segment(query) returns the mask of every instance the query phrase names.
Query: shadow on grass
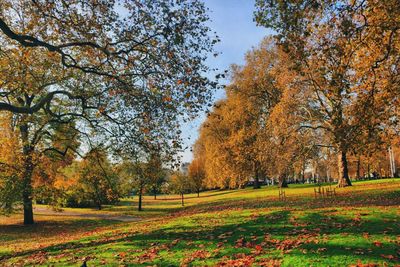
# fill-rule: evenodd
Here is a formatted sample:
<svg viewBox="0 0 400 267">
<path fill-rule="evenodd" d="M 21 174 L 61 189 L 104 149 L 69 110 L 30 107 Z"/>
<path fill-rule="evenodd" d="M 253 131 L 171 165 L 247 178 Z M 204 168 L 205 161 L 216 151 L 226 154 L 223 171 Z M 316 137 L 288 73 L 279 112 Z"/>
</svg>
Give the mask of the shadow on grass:
<svg viewBox="0 0 400 267">
<path fill-rule="evenodd" d="M 214 201 L 206 203 L 200 203 L 194 206 L 188 206 L 178 211 L 178 213 L 198 213 L 214 211 L 220 211 L 226 209 L 248 209 L 271 208 L 292 209 L 299 210 L 341 207 L 353 207 L 376 206 L 400 206 L 400 190 L 396 191 L 382 192 L 377 192 L 369 194 L 365 194 L 361 192 L 352 192 L 340 193 L 334 197 L 326 198 L 314 198 L 313 195 L 297 196 L 288 196 L 286 201 L 279 201 L 277 197 L 271 197 L 252 199 L 224 199 L 223 204 L 219 201 Z"/>
<path fill-rule="evenodd" d="M 118 249 L 138 249 L 142 251 L 158 245 L 165 244 L 169 246 L 168 254 L 185 255 L 191 250 L 200 248 L 197 244 L 203 244 L 205 249 L 211 251 L 219 247 L 219 243 L 223 242 L 223 249 L 217 254 L 212 256 L 210 260 L 217 260 L 224 256 L 231 256 L 236 253 L 250 253 L 252 248 L 242 247 L 237 247 L 236 242 L 243 237 L 243 242 L 251 242 L 255 244 L 262 244 L 266 234 L 270 234 L 276 239 L 296 238 L 302 231 L 316 233 L 319 237 L 323 235 L 339 235 L 344 233 L 348 235 L 360 237 L 366 232 L 370 235 L 381 235 L 388 232 L 392 235 L 399 235 L 400 231 L 397 225 L 392 221 L 387 221 L 385 217 L 364 219 L 360 222 L 349 217 L 336 215 L 319 209 L 324 208 L 379 207 L 383 206 L 392 207 L 400 205 L 400 191 L 362 193 L 354 192 L 340 194 L 334 198 L 326 199 L 313 199 L 312 195 L 291 197 L 285 202 L 280 202 L 273 198 L 241 199 L 235 198 L 209 202 L 183 208 L 174 208 L 166 210 L 162 208 L 149 208 L 148 212 L 172 212 L 171 216 L 175 218 L 181 215 L 199 214 L 200 216 L 179 218 L 181 225 L 157 225 L 161 228 L 144 233 L 128 232 L 120 235 L 116 234 L 103 235 L 99 237 L 91 237 L 85 240 L 70 242 L 38 249 L 33 249 L 15 253 L 3 253 L 0 257 L 0 262 L 15 257 L 26 256 L 45 251 L 52 255 L 62 254 L 66 250 L 72 250 L 82 255 L 93 254 L 101 255 L 105 246 L 115 245 Z M 359 257 L 354 255 L 354 250 L 363 253 L 362 258 L 375 261 L 382 261 L 381 254 L 396 255 L 396 243 L 385 243 L 383 247 L 373 247 L 371 240 L 360 243 L 350 242 L 345 246 L 331 242 L 311 243 L 303 243 L 288 254 L 312 260 L 318 260 L 321 255 L 325 257 L 343 256 L 348 257 Z M 221 225 L 212 226 L 212 222 L 206 222 L 205 227 L 200 227 L 195 224 L 185 224 L 185 220 L 209 220 L 201 217 L 202 213 L 235 209 L 259 209 L 261 208 L 285 209 L 244 220 L 231 220 Z M 24 238 L 32 238 L 31 233 L 41 233 L 33 228 L 28 228 L 20 232 L 21 226 L 0 226 L 0 234 L 10 234 Z M 68 223 L 51 222 L 60 229 L 48 231 L 47 236 L 55 235 L 68 230 L 79 232 L 75 226 L 68 228 Z M 91 220 L 81 220 L 82 225 L 78 226 L 85 232 L 100 225 L 87 223 Z M 268 247 L 262 252 L 282 258 L 281 252 L 274 247 Z M 291 222 L 292 212 L 307 211 L 299 220 L 298 224 Z M 168 260 L 160 257 L 144 263 L 158 263 L 163 267 L 165 263 L 176 265 Z M 170 246 L 176 240 L 180 240 L 176 245 Z M 302 249 L 308 250 L 308 254 L 304 255 Z M 102 222 L 108 226 L 114 222 Z M 169 222 L 167 216 L 162 224 Z M 353 217 L 351 210 L 345 211 Z M 45 226 L 41 231 L 46 234 Z M 396 258 L 388 260 L 393 263 Z M 367 247 L 373 250 L 366 251 Z M 231 233 L 222 237 L 225 233 Z"/>
<path fill-rule="evenodd" d="M 234 219 L 221 225 L 213 226 L 209 224 L 207 228 L 197 227 L 196 222 L 202 218 L 189 218 L 194 221 L 192 225 L 181 226 L 171 225 L 146 233 L 128 233 L 121 236 L 107 236 L 100 239 L 93 239 L 86 242 L 70 242 L 41 249 L 55 255 L 62 253 L 65 249 L 79 251 L 82 255 L 95 253 L 99 256 L 104 249 L 104 245 L 115 245 L 123 251 L 130 249 L 139 249 L 142 253 L 152 247 L 164 245 L 168 246 L 168 254 L 177 255 L 188 255 L 192 250 L 201 248 L 212 251 L 220 247 L 222 248 L 219 252 L 208 259 L 216 261 L 225 256 L 232 257 L 233 254 L 244 253 L 248 254 L 258 244 L 263 244 L 263 253 L 257 256 L 274 255 L 279 258 L 283 257 L 276 244 L 287 239 L 295 240 L 302 234 L 307 233 L 312 238 L 322 239 L 324 235 L 344 234 L 358 237 L 367 231 L 369 235 L 379 235 L 391 227 L 393 235 L 400 235 L 400 229 L 395 228 L 393 224 L 382 219 L 375 218 L 366 220 L 360 222 L 340 216 L 325 214 L 321 212 L 310 212 L 298 220 L 304 224 L 294 224 L 292 220 L 292 211 L 284 210 L 256 216 L 241 222 L 235 222 Z M 355 242 L 344 245 L 321 241 L 316 243 L 302 243 L 286 254 L 294 256 L 298 255 L 311 261 L 320 261 L 321 256 L 326 257 L 340 256 L 355 257 L 355 251 L 359 251 L 364 259 L 374 261 L 382 261 L 381 254 L 395 254 L 397 247 L 395 243 L 388 243 L 378 249 L 366 241 L 361 244 Z M 159 266 L 174 266 L 178 263 L 160 256 L 154 259 L 141 262 L 145 265 L 152 264 L 159 264 Z M 40 250 L 30 250 L 14 254 L 13 257 L 24 256 L 36 253 Z M 266 235 L 272 236 L 275 243 L 265 243 Z M 3 259 L 10 258 L 12 255 L 4 255 Z M 238 240 L 242 240 L 243 245 L 238 246 Z M 307 250 L 308 254 L 304 255 L 302 251 Z M 132 253 L 132 257 L 138 256 Z M 369 252 L 367 248 L 372 248 Z"/>
<path fill-rule="evenodd" d="M 119 222 L 113 220 L 85 219 L 76 220 L 76 219 L 69 220 L 67 219 L 62 221 L 51 221 L 41 220 L 40 222 L 33 225 L 26 226 L 19 223 L 6 225 L 0 225 L 0 242 L 4 244 L 6 242 L 11 242 L 14 244 L 28 240 L 36 240 L 40 238 L 48 238 L 66 235 L 74 235 L 91 231 L 100 227 L 105 227 L 118 224 Z M 5 257 L 10 257 L 10 255 L 0 252 L 0 260 Z M 24 255 L 29 255 L 29 253 L 33 253 L 37 250 L 30 250 Z"/>
</svg>

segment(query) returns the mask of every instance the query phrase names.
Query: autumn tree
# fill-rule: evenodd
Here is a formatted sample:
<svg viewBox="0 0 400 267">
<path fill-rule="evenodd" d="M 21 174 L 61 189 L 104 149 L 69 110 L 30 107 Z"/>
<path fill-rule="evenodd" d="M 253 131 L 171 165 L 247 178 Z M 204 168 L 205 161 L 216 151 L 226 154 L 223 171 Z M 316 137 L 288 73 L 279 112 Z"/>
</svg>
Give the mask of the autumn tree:
<svg viewBox="0 0 400 267">
<path fill-rule="evenodd" d="M 170 180 L 170 186 L 172 190 L 172 192 L 174 192 L 180 195 L 181 197 L 181 205 L 184 206 L 184 194 L 190 191 L 190 186 L 191 188 L 190 181 L 186 175 L 179 171 L 176 171 L 172 173 Z"/>
<path fill-rule="evenodd" d="M 205 152 L 205 148 L 203 140 L 199 138 L 200 139 L 197 139 L 191 150 L 193 154 L 193 159 L 189 166 L 188 170 L 191 181 L 192 186 L 197 193 L 198 193 L 198 198 L 201 189 L 206 187 L 206 160 L 207 160 Z"/>
<path fill-rule="evenodd" d="M 205 176 L 204 162 L 199 158 L 194 158 L 196 159 L 193 159 L 189 166 L 189 177 L 191 186 L 195 191 L 197 193 L 198 197 L 200 196 L 200 192 L 203 187 Z"/>
<path fill-rule="evenodd" d="M 118 166 L 120 176 L 131 185 L 131 190 L 136 190 L 138 197 L 138 210 L 142 212 L 142 201 L 144 193 L 150 188 L 150 191 L 159 190 L 166 177 L 166 167 L 175 165 L 178 161 L 175 155 L 180 151 L 179 130 L 170 129 L 171 125 L 163 125 L 166 127 L 159 127 L 156 117 L 154 121 L 148 121 L 146 125 L 146 130 L 134 135 L 135 131 L 129 131 L 129 128 L 121 135 L 122 139 L 113 144 L 114 151 L 113 153 L 116 159 L 122 163 Z"/>
<path fill-rule="evenodd" d="M 260 188 L 260 179 L 266 176 L 266 153 L 261 148 L 260 144 L 265 136 L 259 133 L 266 128 L 268 117 L 273 107 L 280 98 L 281 92 L 274 84 L 274 73 L 277 69 L 277 51 L 274 41 L 270 38 L 266 38 L 260 45 L 246 54 L 246 64 L 242 66 L 233 65 L 231 71 L 231 83 L 225 88 L 226 94 L 226 99 L 216 103 L 213 110 L 209 115 L 202 127 L 200 133 L 199 142 L 202 142 L 206 174 L 206 184 L 210 187 L 216 186 L 221 187 L 242 187 L 252 178 L 255 188 Z"/>
<path fill-rule="evenodd" d="M 48 137 L 43 138 L 43 142 L 47 143 L 46 150 L 37 149 L 40 153 L 36 163 L 32 177 L 33 190 L 35 200 L 43 204 L 53 205 L 53 207 L 62 206 L 63 204 L 64 195 L 61 189 L 55 186 L 59 179 L 63 179 L 62 170 L 75 162 L 81 142 L 81 140 L 79 132 L 73 124 L 73 122 L 63 124 L 55 123 L 51 123 L 48 128 L 51 133 Z M 64 153 L 60 153 L 61 150 Z"/>
<path fill-rule="evenodd" d="M 287 178 L 294 173 L 295 164 L 299 162 L 305 161 L 310 158 L 310 154 L 315 145 L 315 137 L 310 135 L 308 129 L 302 127 L 301 123 L 304 111 L 301 108 L 303 102 L 300 97 L 295 99 L 291 96 L 294 90 L 282 87 L 282 95 L 278 102 L 274 107 L 268 119 L 266 129 L 263 133 L 266 138 L 261 144 L 264 149 L 270 156 L 267 160 L 267 164 L 269 164 L 269 173 L 274 176 L 278 177 L 280 187 L 287 187 Z M 279 86 L 279 78 L 277 83 Z"/>
<path fill-rule="evenodd" d="M 308 117 L 309 113 L 306 108 L 307 94 L 303 86 L 299 86 L 296 79 L 296 73 L 292 68 L 290 57 L 272 38 L 265 38 L 259 46 L 247 53 L 245 66 L 232 66 L 232 83 L 226 87 L 226 99 L 217 103 L 201 128 L 199 142 L 203 148 L 206 176 L 206 183 L 210 186 L 217 185 L 221 188 L 225 182 L 231 187 L 240 187 L 253 178 L 255 188 L 259 188 L 259 181 L 262 176 L 278 177 L 281 186 L 287 186 L 285 178 L 294 172 L 294 165 L 302 159 L 304 168 L 311 151 L 315 148 L 315 142 L 306 143 L 313 138 L 303 121 L 304 117 Z M 297 93 L 297 99 L 293 98 L 293 87 Z M 214 182 L 220 180 L 219 184 Z"/>
<path fill-rule="evenodd" d="M 20 144 L 15 132 L 16 131 L 12 117 L 8 114 L 0 114 L 0 186 L 0 213 L 8 214 L 13 211 L 13 205 L 21 200 L 22 192 L 21 173 L 22 165 L 22 160 L 20 148 Z"/>
<path fill-rule="evenodd" d="M 104 150 L 100 148 L 95 148 L 88 152 L 85 156 L 79 167 L 79 176 L 78 185 L 82 185 L 83 192 L 92 203 L 101 211 L 103 204 L 114 204 L 119 201 L 118 181 L 118 177 L 115 173 L 110 163 Z"/>
<path fill-rule="evenodd" d="M 201 127 L 198 144 L 204 147 L 203 151 L 205 160 L 205 170 L 206 176 L 205 183 L 208 188 L 235 188 L 244 186 L 249 177 L 244 177 L 241 172 L 243 171 L 247 173 L 250 171 L 242 168 L 243 164 L 239 165 L 235 165 L 235 159 L 229 143 L 229 139 L 232 133 L 232 128 L 228 120 L 229 106 L 226 100 L 221 100 L 216 103 L 213 110 L 209 113 L 207 118 Z"/>
<path fill-rule="evenodd" d="M 146 167 L 144 163 L 137 161 L 127 160 L 127 159 L 118 166 L 118 174 L 128 187 L 129 192 L 133 191 L 134 189 L 138 196 L 138 211 L 143 211 L 142 205 L 142 201 L 146 183 L 145 169 Z"/>
<path fill-rule="evenodd" d="M 160 153 L 154 152 L 149 155 L 149 158 L 146 164 L 146 169 L 145 173 L 148 179 L 148 183 L 147 183 L 150 190 L 153 194 L 154 195 L 154 199 L 157 199 L 157 193 L 161 191 L 161 187 L 166 180 L 166 171 L 164 168 L 163 164 L 162 157 Z"/>
<path fill-rule="evenodd" d="M 216 85 L 204 76 L 208 69 L 204 63 L 208 54 L 213 53 L 213 44 L 218 41 L 209 37 L 210 29 L 204 24 L 208 19 L 204 5 L 198 1 L 109 1 L 105 2 L 89 1 L 16 1 L 1 1 L 0 8 L 0 112 L 10 112 L 17 117 L 17 125 L 23 159 L 22 186 L 23 190 L 24 224 L 33 224 L 32 200 L 32 176 L 35 168 L 34 159 L 40 157 L 43 152 L 51 150 L 63 155 L 71 148 L 60 151 L 55 147 L 50 147 L 45 139 L 53 134 L 50 125 L 55 123 L 73 125 L 87 138 L 99 133 L 116 137 L 116 128 L 132 125 L 131 130 L 136 133 L 147 130 L 139 123 L 151 119 L 146 110 L 156 107 L 153 116 L 162 115 L 164 125 L 184 114 L 195 114 L 210 98 L 210 88 Z M 114 127 L 109 124 L 120 125 Z"/>
<path fill-rule="evenodd" d="M 235 108 L 237 112 L 233 117 L 241 121 L 232 125 L 243 125 L 241 126 L 236 126 L 234 137 L 232 140 L 232 146 L 236 146 L 238 150 L 238 158 L 237 162 L 247 162 L 251 171 L 254 182 L 254 188 L 259 188 L 259 181 L 261 177 L 266 177 L 271 166 L 271 161 L 276 160 L 266 151 L 271 151 L 267 146 L 271 144 L 271 126 L 269 123 L 271 113 L 282 97 L 282 93 L 283 89 L 277 86 L 277 74 L 283 70 L 286 59 L 282 56 L 282 52 L 275 42 L 272 38 L 266 37 L 261 43 L 246 54 L 246 64 L 243 66 L 234 66 L 232 70 L 232 82 L 231 86 L 227 87 L 228 93 L 227 95 L 236 101 Z"/>
<path fill-rule="evenodd" d="M 398 1 L 291 1 L 257 0 L 255 16 L 258 24 L 274 29 L 278 41 L 286 50 L 295 63 L 298 74 L 297 81 L 301 80 L 311 93 L 308 108 L 313 114 L 310 120 L 305 120 L 304 124 L 315 129 L 324 129 L 329 136 L 330 142 L 336 149 L 338 157 L 339 180 L 338 187 L 351 185 L 348 173 L 348 162 L 347 157 L 352 148 L 357 147 L 360 134 L 368 127 L 381 127 L 390 117 L 393 112 L 393 106 L 398 104 L 399 82 L 399 11 Z M 298 97 L 293 93 L 294 98 Z"/>
</svg>

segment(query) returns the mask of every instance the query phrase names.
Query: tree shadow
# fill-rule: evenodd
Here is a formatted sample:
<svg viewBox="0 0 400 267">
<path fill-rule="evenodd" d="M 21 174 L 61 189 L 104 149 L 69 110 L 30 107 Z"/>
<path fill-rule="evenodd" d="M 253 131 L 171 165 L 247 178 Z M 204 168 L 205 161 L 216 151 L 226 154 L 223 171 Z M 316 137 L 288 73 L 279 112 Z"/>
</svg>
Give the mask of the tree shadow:
<svg viewBox="0 0 400 267">
<path fill-rule="evenodd" d="M 245 199 L 239 200 L 235 198 L 229 199 L 224 199 L 223 204 L 219 201 L 215 201 L 204 203 L 200 203 L 194 206 L 188 206 L 177 212 L 186 213 L 198 213 L 223 210 L 226 209 L 237 209 L 235 208 L 246 209 L 273 208 L 278 209 L 299 209 L 297 210 L 312 209 L 349 207 L 382 206 L 400 206 L 400 190 L 397 191 L 387 192 L 379 192 L 379 194 L 367 194 L 369 195 L 354 193 L 341 193 L 333 197 L 325 197 L 315 198 L 312 194 L 301 196 L 288 196 L 285 201 L 281 201 L 276 197 L 269 197 L 254 199 Z"/>
<path fill-rule="evenodd" d="M 102 250 L 104 245 L 117 244 L 119 248 L 125 247 L 122 251 L 134 248 L 140 252 L 131 254 L 126 260 L 128 262 L 148 250 L 155 247 L 159 248 L 165 245 L 164 252 L 177 255 L 190 255 L 192 249 L 212 251 L 222 246 L 222 250 L 207 259 L 217 261 L 225 256 L 230 257 L 239 253 L 251 254 L 256 245 L 263 245 L 263 253 L 257 256 L 273 255 L 282 258 L 280 251 L 276 249 L 276 243 L 266 243 L 266 236 L 271 235 L 278 242 L 288 239 L 295 240 L 304 233 L 311 233 L 311 237 L 321 238 L 325 235 L 345 234 L 352 235 L 361 235 L 366 231 L 371 235 L 379 235 L 389 227 L 395 225 L 380 219 L 363 220 L 361 224 L 351 219 L 319 212 L 312 212 L 299 219 L 300 224 L 294 224 L 291 220 L 292 211 L 284 210 L 260 215 L 245 221 L 237 223 L 233 222 L 205 229 L 195 224 L 200 218 L 196 218 L 192 224 L 179 226 L 173 225 L 145 233 L 138 233 L 99 239 L 93 239 L 86 242 L 70 242 L 41 249 L 55 255 L 66 249 L 77 251 L 83 255 L 98 250 Z M 382 260 L 381 254 L 395 254 L 397 247 L 395 243 L 388 243 L 379 248 L 375 248 L 366 242 L 359 244 L 349 244 L 344 245 L 326 242 L 310 243 L 304 242 L 299 246 L 292 249 L 287 255 L 302 257 L 310 264 L 323 260 L 321 256 L 329 258 L 339 256 L 347 257 L 354 256 L 355 251 L 361 253 L 362 259 L 378 262 Z M 164 257 L 159 256 L 148 261 L 144 260 L 142 264 L 159 264 L 159 266 L 175 266 L 177 262 L 171 262 Z M 36 253 L 39 250 L 31 250 L 16 254 L 12 257 L 24 256 Z M 391 234 L 400 234 L 400 230 L 392 227 L 393 231 Z M 164 253 L 161 248 L 156 254 Z M 3 255 L 3 259 L 10 258 Z M 205 259 L 193 259 L 199 261 Z M 394 262 L 394 258 L 388 262 Z M 371 251 L 367 250 L 372 247 Z"/>
<path fill-rule="evenodd" d="M 400 230 L 394 221 L 388 221 L 386 217 L 376 218 L 367 218 L 360 221 L 353 217 L 354 211 L 347 209 L 348 216 L 334 214 L 335 208 L 396 206 L 400 204 L 399 191 L 381 193 L 377 195 L 367 195 L 360 198 L 356 194 L 349 199 L 349 195 L 340 195 L 335 198 L 327 199 L 314 199 L 310 196 L 290 199 L 285 202 L 278 202 L 273 199 L 245 200 L 228 200 L 218 206 L 213 203 L 201 203 L 197 205 L 180 209 L 170 215 L 176 217 L 182 212 L 186 215 L 193 213 L 200 215 L 183 217 L 178 221 L 179 225 L 173 224 L 168 226 L 168 219 L 163 223 L 163 227 L 142 233 L 128 230 L 121 235 L 113 234 L 105 236 L 88 238 L 84 241 L 78 241 L 68 242 L 39 249 L 33 249 L 13 254 L 7 253 L 0 256 L 0 261 L 34 254 L 44 250 L 51 255 L 57 255 L 67 249 L 83 255 L 96 253 L 106 246 L 118 244 L 116 248 L 122 250 L 134 248 L 138 252 L 133 252 L 127 260 L 131 260 L 150 248 L 166 245 L 158 251 L 158 255 L 165 253 L 177 255 L 187 255 L 194 249 L 206 249 L 210 251 L 220 249 L 220 242 L 224 248 L 207 259 L 217 261 L 225 256 L 231 257 L 235 254 L 240 253 L 250 254 L 256 244 L 267 246 L 259 256 L 272 255 L 282 258 L 280 252 L 273 246 L 263 244 L 267 235 L 272 235 L 275 240 L 295 239 L 303 233 L 314 233 L 319 239 L 326 235 L 339 235 L 343 234 L 361 236 L 365 233 L 369 235 L 381 235 L 385 232 L 392 235 L 400 235 Z M 329 242 L 309 243 L 303 243 L 291 250 L 287 255 L 294 255 L 316 263 L 322 257 L 353 256 L 357 250 L 363 259 L 379 262 L 383 260 L 381 255 L 396 255 L 397 243 L 386 243 L 380 247 L 374 247 L 371 239 L 367 242 L 346 244 L 346 245 Z M 203 218 L 201 213 L 206 213 L 228 209 L 257 209 L 268 208 L 281 209 L 267 214 L 256 212 L 254 218 L 250 217 L 242 220 L 226 222 L 222 225 L 213 225 L 207 217 Z M 144 265 L 157 264 L 164 266 L 177 265 L 172 261 L 159 256 L 154 259 L 143 262 Z M 300 210 L 306 211 L 304 215 L 293 223 L 292 213 Z M 0 231 L 8 232 L 12 227 L 8 229 L 0 226 Z M 245 245 L 249 242 L 249 246 L 238 246 L 238 239 Z M 397 258 L 386 260 L 393 263 Z"/>
</svg>

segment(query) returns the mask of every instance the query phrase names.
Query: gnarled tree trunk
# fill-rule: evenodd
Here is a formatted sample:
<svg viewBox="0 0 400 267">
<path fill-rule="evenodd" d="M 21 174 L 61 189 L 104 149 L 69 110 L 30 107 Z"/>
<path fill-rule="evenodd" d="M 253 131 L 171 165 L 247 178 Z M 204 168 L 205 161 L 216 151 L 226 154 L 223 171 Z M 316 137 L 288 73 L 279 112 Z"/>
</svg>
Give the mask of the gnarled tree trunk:
<svg viewBox="0 0 400 267">
<path fill-rule="evenodd" d="M 338 168 L 339 172 L 338 183 L 338 187 L 343 187 L 350 186 L 352 185 L 348 174 L 348 167 L 347 156 L 345 151 L 340 151 L 338 154 Z"/>
</svg>

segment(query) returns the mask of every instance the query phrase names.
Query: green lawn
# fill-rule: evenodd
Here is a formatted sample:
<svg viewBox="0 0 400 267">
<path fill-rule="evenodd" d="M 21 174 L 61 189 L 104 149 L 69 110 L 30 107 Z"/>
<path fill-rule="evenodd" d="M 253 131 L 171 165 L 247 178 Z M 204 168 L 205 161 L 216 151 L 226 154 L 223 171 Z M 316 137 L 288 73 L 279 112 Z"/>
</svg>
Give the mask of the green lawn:
<svg viewBox="0 0 400 267">
<path fill-rule="evenodd" d="M 278 191 L 276 187 L 268 187 L 257 190 L 249 189 L 225 191 L 212 191 L 204 193 L 198 198 L 194 195 L 188 195 L 185 200 L 185 207 L 180 207 L 180 199 L 176 196 L 161 196 L 156 201 L 150 196 L 145 197 L 144 206 L 145 210 L 140 213 L 136 211 L 136 199 L 126 199 L 118 206 L 107 207 L 101 213 L 123 214 L 140 217 L 142 221 L 129 223 L 106 220 L 95 220 L 56 216 L 37 215 L 37 225 L 30 227 L 18 225 L 21 219 L 20 215 L 0 219 L 0 266 L 80 266 L 85 258 L 89 266 L 294 266 L 395 266 L 400 263 L 400 179 L 388 179 L 364 182 L 356 182 L 352 188 L 337 189 L 337 197 L 314 199 L 313 185 L 292 185 L 286 190 L 287 200 L 283 202 L 278 200 Z M 91 210 L 80 209 L 81 212 L 99 213 Z"/>
</svg>

